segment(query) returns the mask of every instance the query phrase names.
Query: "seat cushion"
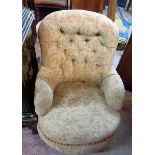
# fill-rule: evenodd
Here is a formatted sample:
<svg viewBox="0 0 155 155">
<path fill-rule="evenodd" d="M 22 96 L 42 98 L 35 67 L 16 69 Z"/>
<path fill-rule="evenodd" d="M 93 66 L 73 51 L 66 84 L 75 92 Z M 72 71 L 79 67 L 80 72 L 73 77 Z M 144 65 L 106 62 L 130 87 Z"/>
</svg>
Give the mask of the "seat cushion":
<svg viewBox="0 0 155 155">
<path fill-rule="evenodd" d="M 59 84 L 56 88 L 54 93 L 54 97 L 52 107 L 49 113 L 45 115 L 38 118 L 38 125 L 43 134 L 49 139 L 56 143 L 72 145 L 85 145 L 99 142 L 108 137 L 112 136 L 119 124 L 120 120 L 120 113 L 114 110 L 106 104 L 103 93 L 98 87 L 94 85 L 89 83 L 79 82 L 71 82 Z"/>
</svg>

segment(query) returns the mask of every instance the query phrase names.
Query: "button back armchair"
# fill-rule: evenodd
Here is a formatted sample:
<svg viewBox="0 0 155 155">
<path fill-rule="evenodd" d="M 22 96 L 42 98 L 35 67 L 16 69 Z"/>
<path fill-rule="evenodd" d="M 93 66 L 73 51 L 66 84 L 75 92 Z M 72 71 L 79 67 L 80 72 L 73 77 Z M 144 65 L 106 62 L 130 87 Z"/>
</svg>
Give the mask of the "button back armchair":
<svg viewBox="0 0 155 155">
<path fill-rule="evenodd" d="M 122 106 L 122 102 L 124 95 L 124 86 L 120 77 L 115 70 L 112 70 L 112 64 L 118 41 L 118 30 L 115 24 L 108 18 L 100 14 L 89 11 L 79 10 L 64 10 L 49 14 L 41 22 L 38 32 L 41 49 L 41 56 L 42 66 L 38 73 L 35 85 L 35 110 L 38 116 L 38 126 L 37 126 L 39 134 L 45 143 L 63 153 L 72 155 L 75 154 L 89 154 L 92 152 L 96 152 L 104 148 L 105 145 L 112 139 L 117 128 L 120 122 L 120 110 Z"/>
</svg>

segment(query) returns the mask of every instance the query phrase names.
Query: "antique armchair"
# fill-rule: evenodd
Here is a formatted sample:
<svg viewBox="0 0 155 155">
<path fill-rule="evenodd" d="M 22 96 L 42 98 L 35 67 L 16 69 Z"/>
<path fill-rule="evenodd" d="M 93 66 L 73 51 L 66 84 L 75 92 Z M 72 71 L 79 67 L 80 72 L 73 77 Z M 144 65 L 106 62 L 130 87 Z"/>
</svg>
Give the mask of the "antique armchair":
<svg viewBox="0 0 155 155">
<path fill-rule="evenodd" d="M 120 110 L 122 106 L 122 102 L 124 95 L 124 86 L 120 77 L 115 70 L 112 69 L 112 62 L 118 42 L 118 31 L 116 25 L 108 18 L 100 14 L 89 11 L 79 10 L 64 10 L 49 14 L 41 22 L 38 32 L 41 49 L 41 57 L 42 65 L 38 73 L 35 85 L 35 110 L 38 116 L 38 126 L 37 126 L 39 134 L 45 143 L 63 153 L 72 155 L 75 154 L 89 154 L 101 150 L 112 139 L 117 128 L 120 122 Z"/>
</svg>

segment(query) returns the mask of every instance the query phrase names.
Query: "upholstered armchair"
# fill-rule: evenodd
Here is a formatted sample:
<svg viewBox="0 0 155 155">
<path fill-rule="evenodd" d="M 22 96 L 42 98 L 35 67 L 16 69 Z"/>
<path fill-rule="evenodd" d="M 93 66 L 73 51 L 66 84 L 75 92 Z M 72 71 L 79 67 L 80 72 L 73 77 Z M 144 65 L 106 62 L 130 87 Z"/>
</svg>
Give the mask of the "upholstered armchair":
<svg viewBox="0 0 155 155">
<path fill-rule="evenodd" d="M 42 66 L 38 73 L 35 85 L 35 110 L 38 116 L 38 133 L 45 143 L 63 153 L 72 155 L 75 154 L 89 154 L 103 149 L 106 144 L 111 141 L 120 122 L 120 110 L 122 106 L 122 102 L 124 95 L 124 86 L 120 77 L 115 70 L 112 69 L 112 64 L 118 41 L 118 30 L 115 24 L 107 17 L 97 13 L 81 10 L 65 10 L 52 13 L 45 17 L 41 22 L 38 32 L 39 40 L 41 48 L 41 56 Z"/>
</svg>

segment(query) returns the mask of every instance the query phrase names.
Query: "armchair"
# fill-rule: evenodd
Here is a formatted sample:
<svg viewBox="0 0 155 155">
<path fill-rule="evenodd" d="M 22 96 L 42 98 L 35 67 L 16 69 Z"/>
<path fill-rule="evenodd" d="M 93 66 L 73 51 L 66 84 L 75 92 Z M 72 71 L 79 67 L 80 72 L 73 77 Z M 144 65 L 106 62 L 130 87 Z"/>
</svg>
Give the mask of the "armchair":
<svg viewBox="0 0 155 155">
<path fill-rule="evenodd" d="M 108 18 L 100 14 L 89 11 L 79 10 L 65 10 L 52 13 L 45 17 L 41 22 L 38 33 L 41 49 L 41 56 L 42 66 L 38 73 L 35 85 L 35 110 L 38 115 L 38 126 L 37 126 L 39 134 L 45 143 L 63 153 L 68 154 L 87 154 L 101 150 L 112 139 L 117 128 L 120 122 L 120 111 L 124 95 L 124 86 L 120 77 L 116 71 L 112 69 L 112 62 L 118 42 L 118 30 L 115 24 Z"/>
</svg>

